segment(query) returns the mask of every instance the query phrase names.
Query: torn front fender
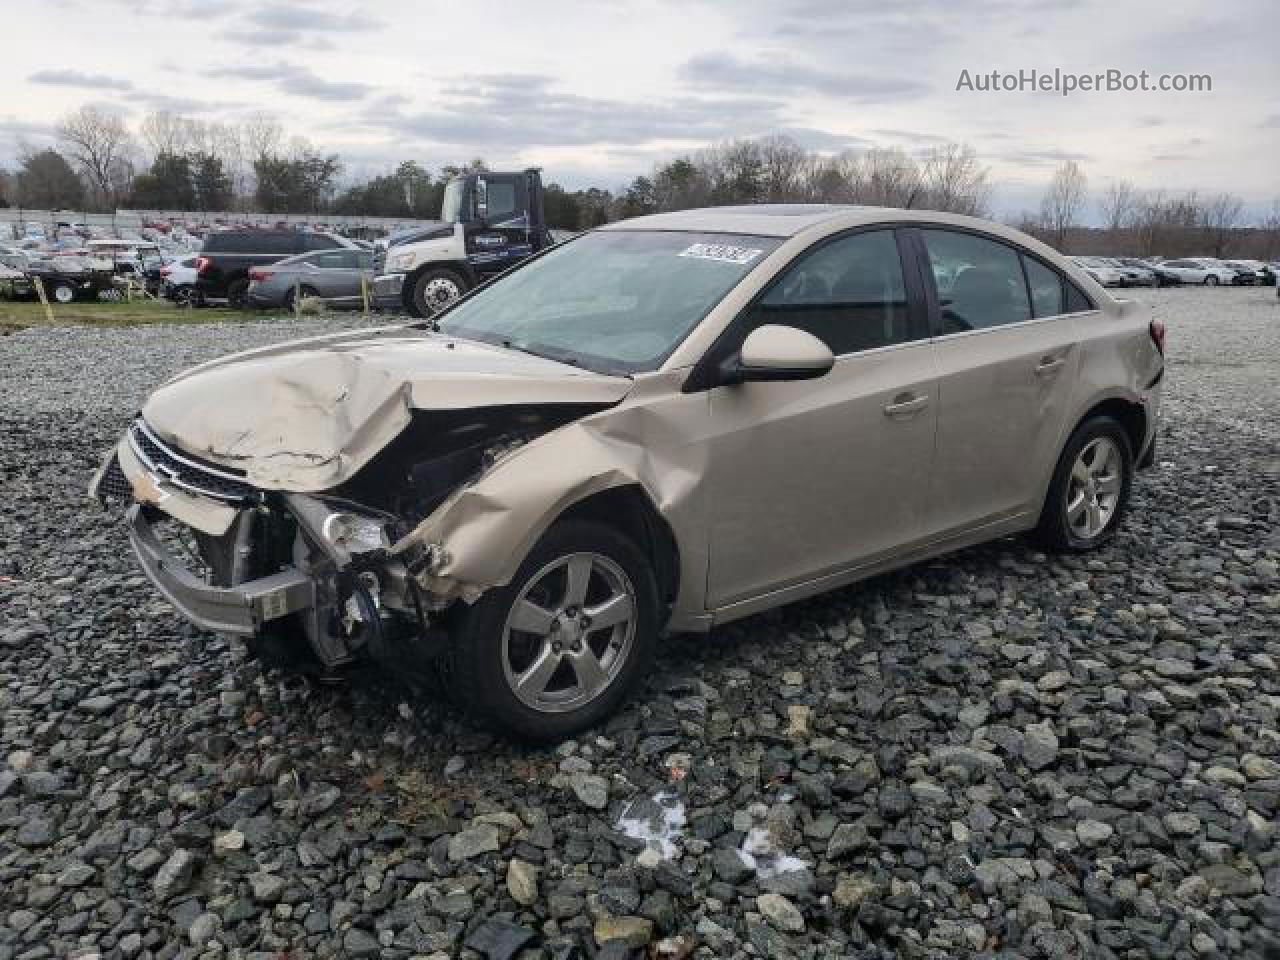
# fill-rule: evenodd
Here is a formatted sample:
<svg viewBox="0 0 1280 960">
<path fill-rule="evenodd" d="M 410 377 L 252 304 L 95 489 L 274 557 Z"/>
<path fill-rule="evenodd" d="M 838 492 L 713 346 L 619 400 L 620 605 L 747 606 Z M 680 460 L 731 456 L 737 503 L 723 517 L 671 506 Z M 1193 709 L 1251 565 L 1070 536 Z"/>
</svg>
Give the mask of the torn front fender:
<svg viewBox="0 0 1280 960">
<path fill-rule="evenodd" d="M 537 438 L 503 456 L 477 481 L 458 490 L 391 549 L 393 553 L 428 547 L 433 560 L 419 576 L 420 585 L 442 600 L 461 599 L 471 602 L 488 589 L 508 583 L 533 545 L 551 524 L 571 506 L 595 494 L 619 487 L 638 486 L 676 534 L 684 583 L 705 583 L 706 548 L 705 526 L 694 521 L 706 468 L 708 402 L 706 393 L 684 394 L 670 388 L 684 375 L 678 372 L 641 376 L 623 404 L 586 417 Z M 680 598 L 676 607 L 701 605 L 701 596 Z"/>
</svg>

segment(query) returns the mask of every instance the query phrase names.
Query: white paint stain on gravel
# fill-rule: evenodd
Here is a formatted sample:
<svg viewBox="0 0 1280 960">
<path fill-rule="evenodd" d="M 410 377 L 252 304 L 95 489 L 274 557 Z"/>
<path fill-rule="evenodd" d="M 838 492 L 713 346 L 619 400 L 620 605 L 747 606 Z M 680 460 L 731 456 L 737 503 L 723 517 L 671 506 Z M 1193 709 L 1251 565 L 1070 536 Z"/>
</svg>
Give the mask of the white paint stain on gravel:
<svg viewBox="0 0 1280 960">
<path fill-rule="evenodd" d="M 648 849 L 655 851 L 665 859 L 674 859 L 679 852 L 678 843 L 682 836 L 686 821 L 685 807 L 677 795 L 669 792 L 661 792 L 650 798 L 643 798 L 630 804 L 625 812 L 615 825 L 617 831 L 634 840 L 643 841 Z"/>
</svg>

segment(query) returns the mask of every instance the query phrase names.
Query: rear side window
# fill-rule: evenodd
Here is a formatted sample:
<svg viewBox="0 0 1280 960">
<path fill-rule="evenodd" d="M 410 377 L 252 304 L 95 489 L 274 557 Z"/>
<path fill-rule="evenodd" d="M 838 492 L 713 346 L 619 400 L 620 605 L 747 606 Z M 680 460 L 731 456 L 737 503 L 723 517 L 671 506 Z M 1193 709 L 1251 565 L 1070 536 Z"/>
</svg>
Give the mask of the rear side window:
<svg viewBox="0 0 1280 960">
<path fill-rule="evenodd" d="M 353 266 L 347 251 L 332 250 L 313 254 L 306 258 L 316 266 L 323 269 L 341 269 Z"/>
<path fill-rule="evenodd" d="M 801 256 L 774 283 L 771 289 L 749 310 L 745 333 L 767 323 L 798 327 L 820 338 L 836 356 L 921 339 L 913 333 L 898 247 L 892 230 L 880 230 L 848 235 Z"/>
<path fill-rule="evenodd" d="M 1027 282 L 1030 292 L 1033 316 L 1039 318 L 1057 316 L 1067 312 L 1064 308 L 1064 295 L 1062 279 L 1057 272 L 1035 259 L 1024 255 L 1023 260 L 1027 276 Z"/>
<path fill-rule="evenodd" d="M 938 229 L 925 229 L 921 231 L 929 257 L 941 307 L 942 335 L 1001 326 L 1030 320 L 1031 311 L 1019 256 L 1014 249 L 1002 243 L 976 235 Z"/>
<path fill-rule="evenodd" d="M 1068 280 L 1064 282 L 1066 313 L 1073 313 L 1090 311 L 1097 308 L 1089 297 L 1072 282 Z"/>
</svg>

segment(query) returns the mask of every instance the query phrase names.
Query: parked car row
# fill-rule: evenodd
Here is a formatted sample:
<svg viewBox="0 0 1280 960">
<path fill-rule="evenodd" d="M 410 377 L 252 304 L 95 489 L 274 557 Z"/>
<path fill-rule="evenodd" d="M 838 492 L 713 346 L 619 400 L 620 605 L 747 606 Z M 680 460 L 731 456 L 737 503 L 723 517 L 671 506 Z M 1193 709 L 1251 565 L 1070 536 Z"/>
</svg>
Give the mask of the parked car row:
<svg viewBox="0 0 1280 960">
<path fill-rule="evenodd" d="M 1276 278 L 1280 271 L 1280 263 L 1266 263 L 1256 260 L 1223 260 L 1205 257 L 1175 259 L 1089 256 L 1077 256 L 1070 258 L 1101 285 L 1109 287 L 1166 286 L 1189 284 L 1210 286 L 1221 285 L 1276 285 Z"/>
</svg>

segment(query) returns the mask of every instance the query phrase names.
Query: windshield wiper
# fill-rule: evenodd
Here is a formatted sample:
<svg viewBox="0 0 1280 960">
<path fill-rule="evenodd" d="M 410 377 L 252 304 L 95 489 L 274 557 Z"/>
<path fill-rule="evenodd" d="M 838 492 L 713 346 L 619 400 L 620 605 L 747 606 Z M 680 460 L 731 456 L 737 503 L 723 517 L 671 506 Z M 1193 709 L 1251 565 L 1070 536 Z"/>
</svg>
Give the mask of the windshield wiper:
<svg viewBox="0 0 1280 960">
<path fill-rule="evenodd" d="M 503 347 L 527 354 L 577 367 L 581 366 L 580 360 L 572 354 L 565 352 L 555 351 L 545 347 L 543 351 L 536 350 L 526 345 L 522 345 L 510 339 L 504 339 L 499 342 Z"/>
</svg>

